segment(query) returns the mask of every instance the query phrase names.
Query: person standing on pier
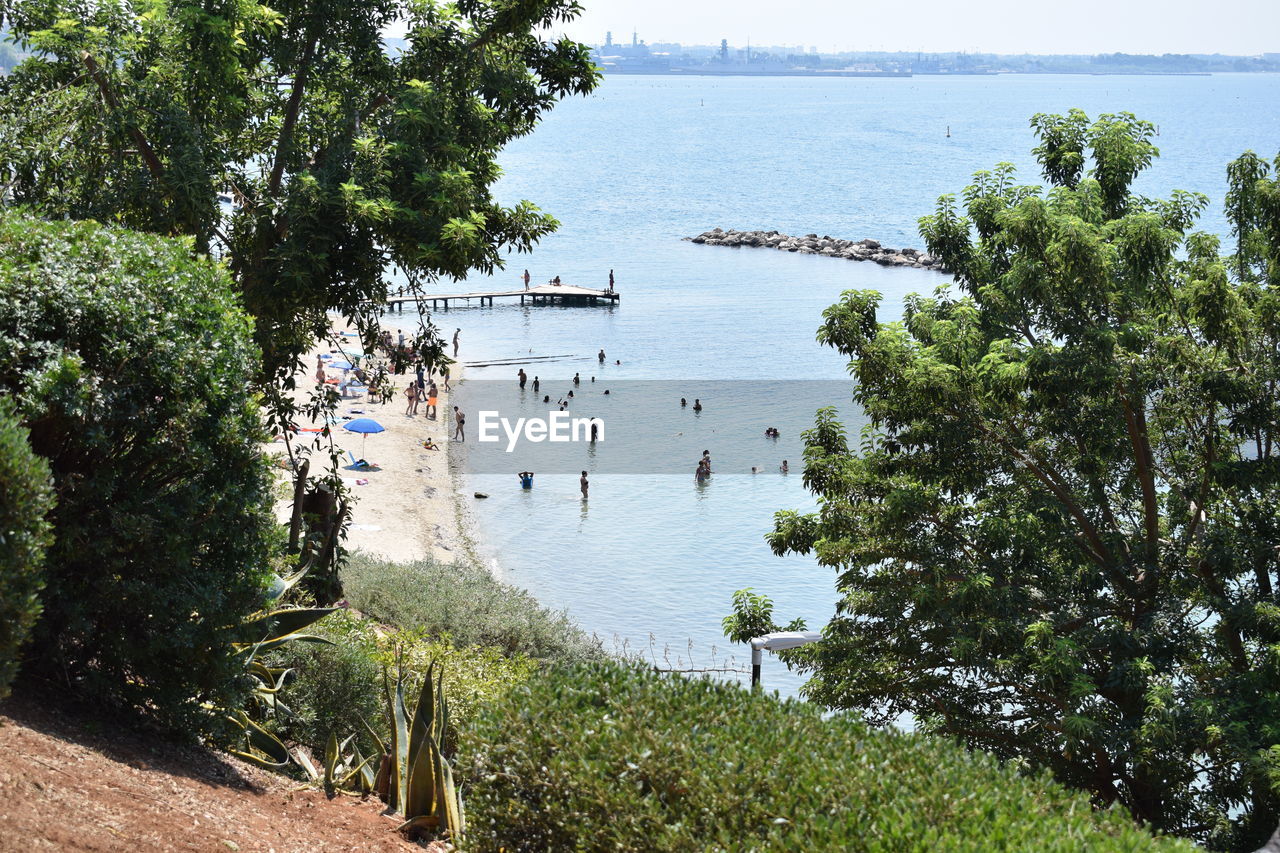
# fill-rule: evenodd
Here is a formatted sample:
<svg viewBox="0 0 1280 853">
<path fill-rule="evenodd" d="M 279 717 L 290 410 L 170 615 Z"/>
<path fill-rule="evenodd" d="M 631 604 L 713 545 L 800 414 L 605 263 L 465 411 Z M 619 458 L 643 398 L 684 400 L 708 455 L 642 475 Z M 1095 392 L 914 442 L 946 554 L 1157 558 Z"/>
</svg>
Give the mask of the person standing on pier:
<svg viewBox="0 0 1280 853">
<path fill-rule="evenodd" d="M 525 269 L 523 276 L 524 287 L 526 291 L 530 289 L 530 283 L 531 277 L 528 269 Z"/>
<path fill-rule="evenodd" d="M 610 293 L 614 292 L 615 288 L 615 284 L 614 273 L 612 269 L 610 269 L 609 274 L 609 282 L 608 289 Z"/>
<path fill-rule="evenodd" d="M 453 347 L 453 354 L 456 360 L 458 353 L 461 329 L 457 328 L 453 337 L 452 343 Z"/>
</svg>

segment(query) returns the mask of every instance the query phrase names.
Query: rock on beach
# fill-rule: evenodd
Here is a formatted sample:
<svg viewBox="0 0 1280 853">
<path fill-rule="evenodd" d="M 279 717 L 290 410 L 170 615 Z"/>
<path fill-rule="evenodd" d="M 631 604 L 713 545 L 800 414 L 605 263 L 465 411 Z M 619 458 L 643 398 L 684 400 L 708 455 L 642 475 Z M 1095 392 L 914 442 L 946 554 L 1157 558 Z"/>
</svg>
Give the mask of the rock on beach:
<svg viewBox="0 0 1280 853">
<path fill-rule="evenodd" d="M 735 247 L 761 247 L 803 254 L 813 254 L 859 261 L 871 261 L 883 266 L 907 267 L 947 272 L 940 260 L 923 251 L 913 248 L 891 249 L 872 239 L 851 241 L 813 233 L 802 236 L 791 236 L 775 231 L 751 231 L 725 230 L 717 227 L 693 237 L 683 238 L 696 244 Z"/>
</svg>

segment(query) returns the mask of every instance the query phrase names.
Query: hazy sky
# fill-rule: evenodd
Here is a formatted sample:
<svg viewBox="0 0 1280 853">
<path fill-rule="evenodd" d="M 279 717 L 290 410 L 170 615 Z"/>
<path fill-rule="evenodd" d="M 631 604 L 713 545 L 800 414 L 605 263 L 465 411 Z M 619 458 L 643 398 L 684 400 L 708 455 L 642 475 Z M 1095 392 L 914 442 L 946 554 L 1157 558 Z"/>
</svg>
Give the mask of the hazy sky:
<svg viewBox="0 0 1280 853">
<path fill-rule="evenodd" d="M 634 27 L 647 42 L 672 41 L 690 44 L 716 44 L 724 37 L 733 45 L 766 44 L 817 46 L 822 52 L 839 49 L 952 51 L 959 50 L 1011 53 L 1097 53 L 1101 52 L 1254 54 L 1280 51 L 1280 0 L 1073 0 L 1051 3 L 1039 0 L 714 0 L 581 0 L 585 14 L 564 31 L 584 43 L 602 43 L 606 29 L 612 31 L 615 41 L 629 40 Z"/>
</svg>

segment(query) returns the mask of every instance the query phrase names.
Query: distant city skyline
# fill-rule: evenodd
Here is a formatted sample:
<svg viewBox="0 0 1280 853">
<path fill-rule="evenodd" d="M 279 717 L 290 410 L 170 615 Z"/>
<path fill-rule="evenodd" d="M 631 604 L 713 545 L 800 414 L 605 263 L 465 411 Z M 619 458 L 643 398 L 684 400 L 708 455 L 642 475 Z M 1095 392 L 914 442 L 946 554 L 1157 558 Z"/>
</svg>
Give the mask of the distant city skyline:
<svg viewBox="0 0 1280 853">
<path fill-rule="evenodd" d="M 975 0 L 961 5 L 949 0 L 865 0 L 855 5 L 845 0 L 795 0 L 785 5 L 758 0 L 583 0 L 585 12 L 578 20 L 557 29 L 579 41 L 598 45 L 611 30 L 615 41 L 630 41 L 634 30 L 648 43 L 717 44 L 724 38 L 732 45 L 763 44 L 815 47 L 822 52 L 861 51 L 897 51 L 1068 54 L 1125 53 L 1218 53 L 1244 55 L 1280 52 L 1280 2 L 1270 0 L 1142 0 L 1077 0 L 1066 14 L 1054 10 L 1046 4 L 1013 0 Z"/>
</svg>

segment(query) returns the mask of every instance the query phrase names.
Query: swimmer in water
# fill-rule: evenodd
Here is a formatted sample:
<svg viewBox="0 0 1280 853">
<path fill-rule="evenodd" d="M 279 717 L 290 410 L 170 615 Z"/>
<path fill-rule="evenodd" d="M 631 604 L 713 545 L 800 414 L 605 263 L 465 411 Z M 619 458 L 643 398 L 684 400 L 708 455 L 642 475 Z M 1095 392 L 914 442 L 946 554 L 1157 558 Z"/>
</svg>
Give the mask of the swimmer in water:
<svg viewBox="0 0 1280 853">
<path fill-rule="evenodd" d="M 701 404 L 699 399 L 695 398 L 693 409 L 696 412 L 700 412 L 703 408 Z"/>
<path fill-rule="evenodd" d="M 789 468 L 788 461 L 784 459 L 781 464 L 780 469 L 781 474 L 786 474 L 789 472 Z"/>
<path fill-rule="evenodd" d="M 519 472 L 517 475 L 521 482 L 521 487 L 524 489 L 531 489 L 533 485 L 533 481 L 534 473 L 530 471 L 525 471 L 523 472 Z"/>
</svg>

